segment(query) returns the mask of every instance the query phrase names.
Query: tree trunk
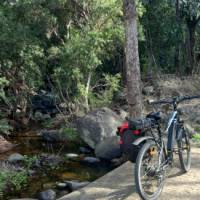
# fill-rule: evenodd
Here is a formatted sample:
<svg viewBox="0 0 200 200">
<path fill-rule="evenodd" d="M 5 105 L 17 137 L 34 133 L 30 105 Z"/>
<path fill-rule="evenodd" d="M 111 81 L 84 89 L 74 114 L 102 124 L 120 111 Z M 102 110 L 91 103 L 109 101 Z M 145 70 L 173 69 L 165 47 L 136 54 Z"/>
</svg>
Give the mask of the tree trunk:
<svg viewBox="0 0 200 200">
<path fill-rule="evenodd" d="M 124 8 L 125 25 L 126 41 L 125 47 L 126 57 L 126 66 L 127 84 L 127 88 L 128 90 L 127 95 L 127 99 L 130 109 L 130 117 L 140 117 L 142 113 L 142 107 L 141 86 L 141 77 L 140 73 L 139 56 L 138 50 L 137 25 L 137 16 L 136 11 L 135 0 L 123 0 Z"/>
<path fill-rule="evenodd" d="M 180 40 L 181 26 L 180 8 L 180 4 L 179 0 L 176 0 L 176 20 L 178 29 L 177 34 L 178 39 L 175 49 L 175 58 L 174 63 L 176 71 L 177 74 L 180 75 L 181 75 L 182 69 L 181 71 L 180 58 L 181 42 Z"/>
<path fill-rule="evenodd" d="M 188 65 L 187 73 L 192 74 L 194 68 L 195 62 L 194 50 L 195 46 L 195 33 L 196 25 L 194 24 L 195 25 L 191 24 L 187 24 L 188 28 L 188 51 L 189 67 Z"/>
<path fill-rule="evenodd" d="M 92 72 L 89 72 L 88 78 L 87 81 L 86 89 L 85 94 L 85 107 L 87 112 L 89 112 L 89 108 L 90 110 L 89 105 L 89 98 L 88 100 L 89 96 L 89 93 L 91 80 L 92 76 Z"/>
</svg>

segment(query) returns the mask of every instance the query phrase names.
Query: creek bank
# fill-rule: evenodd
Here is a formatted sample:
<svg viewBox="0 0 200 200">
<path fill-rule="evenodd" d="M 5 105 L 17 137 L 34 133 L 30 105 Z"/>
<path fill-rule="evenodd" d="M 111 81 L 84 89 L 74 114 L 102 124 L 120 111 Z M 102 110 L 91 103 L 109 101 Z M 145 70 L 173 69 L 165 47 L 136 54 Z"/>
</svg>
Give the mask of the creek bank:
<svg viewBox="0 0 200 200">
<path fill-rule="evenodd" d="M 2 136 L 0 134 L 0 154 L 5 152 L 9 151 L 15 147 L 15 145 L 8 141 Z"/>
</svg>

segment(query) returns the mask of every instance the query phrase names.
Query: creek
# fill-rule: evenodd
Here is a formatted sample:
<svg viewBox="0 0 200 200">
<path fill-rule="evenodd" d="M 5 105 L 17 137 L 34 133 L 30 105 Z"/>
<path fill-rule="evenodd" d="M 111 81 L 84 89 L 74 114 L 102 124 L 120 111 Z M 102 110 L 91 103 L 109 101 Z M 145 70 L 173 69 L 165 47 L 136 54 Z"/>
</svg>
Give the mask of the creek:
<svg viewBox="0 0 200 200">
<path fill-rule="evenodd" d="M 16 143 L 16 147 L 10 151 L 0 155 L 0 160 L 6 160 L 11 154 L 16 153 L 32 157 L 33 156 L 40 156 L 44 154 L 53 155 L 59 155 L 65 161 L 60 164 L 52 169 L 43 170 L 35 175 L 29 177 L 28 183 L 26 187 L 22 188 L 19 193 L 13 193 L 5 194 L 4 197 L 5 200 L 13 198 L 37 198 L 38 193 L 45 190 L 50 189 L 54 189 L 59 197 L 70 192 L 71 191 L 61 191 L 55 187 L 57 183 L 61 183 L 65 181 L 70 181 L 74 180 L 82 182 L 83 181 L 87 181 L 91 182 L 102 176 L 110 171 L 114 168 L 110 163 L 106 162 L 101 162 L 97 164 L 93 165 L 89 165 L 81 161 L 86 156 L 94 156 L 92 152 L 86 155 L 80 153 L 79 146 L 70 143 L 66 144 L 49 144 L 41 140 L 41 138 L 36 136 L 35 132 L 30 132 L 19 137 L 19 136 L 12 139 L 12 143 Z M 76 160 L 66 159 L 66 154 L 68 153 L 78 154 L 79 158 Z"/>
</svg>

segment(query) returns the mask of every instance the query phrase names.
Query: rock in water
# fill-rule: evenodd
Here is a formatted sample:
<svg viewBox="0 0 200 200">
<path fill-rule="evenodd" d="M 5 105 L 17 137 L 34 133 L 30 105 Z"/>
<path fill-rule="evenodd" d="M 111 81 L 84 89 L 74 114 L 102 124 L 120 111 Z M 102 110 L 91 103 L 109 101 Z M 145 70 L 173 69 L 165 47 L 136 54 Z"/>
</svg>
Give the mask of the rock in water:
<svg viewBox="0 0 200 200">
<path fill-rule="evenodd" d="M 122 124 L 122 119 L 114 112 L 108 108 L 103 108 L 96 111 L 92 112 L 85 116 L 81 118 L 77 121 L 77 127 L 81 137 L 85 143 L 86 142 L 91 148 L 95 149 L 96 145 L 97 145 L 106 138 L 111 137 L 116 135 L 116 130 L 118 126 Z"/>
<path fill-rule="evenodd" d="M 85 182 L 71 181 L 67 181 L 65 182 L 70 190 L 71 191 L 77 190 L 86 186 L 90 183 L 89 182 Z"/>
<path fill-rule="evenodd" d="M 72 153 L 68 153 L 67 155 L 66 153 L 66 156 L 68 159 L 75 160 L 79 158 L 79 155 L 77 154 Z"/>
<path fill-rule="evenodd" d="M 8 157 L 8 161 L 11 163 L 14 163 L 19 162 L 24 160 L 24 156 L 18 153 L 15 153 L 13 154 Z"/>
<path fill-rule="evenodd" d="M 56 185 L 58 189 L 62 190 L 66 189 L 68 185 L 66 184 L 68 183 L 60 183 L 62 182 L 56 184 Z"/>
<path fill-rule="evenodd" d="M 115 158 L 117 158 L 121 156 L 120 146 L 119 144 L 119 140 L 117 136 L 112 136 L 114 137 L 107 138 L 99 144 L 97 146 L 95 149 L 95 155 L 99 158 L 105 159 L 107 160 L 111 160 Z"/>
<path fill-rule="evenodd" d="M 45 191 L 44 191 L 40 193 L 39 192 L 38 199 L 41 200 L 55 200 L 56 199 L 56 195 L 55 191 L 54 191 L 50 189 Z"/>
<path fill-rule="evenodd" d="M 100 159 L 93 157 L 85 157 L 83 160 L 83 162 L 90 164 L 95 164 L 100 162 Z"/>
</svg>

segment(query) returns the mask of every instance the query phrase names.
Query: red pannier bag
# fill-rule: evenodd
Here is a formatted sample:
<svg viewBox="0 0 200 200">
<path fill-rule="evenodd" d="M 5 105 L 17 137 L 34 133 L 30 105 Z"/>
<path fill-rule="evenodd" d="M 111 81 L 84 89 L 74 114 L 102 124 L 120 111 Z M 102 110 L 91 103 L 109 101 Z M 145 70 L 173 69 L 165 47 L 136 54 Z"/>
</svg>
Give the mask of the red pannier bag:
<svg viewBox="0 0 200 200">
<path fill-rule="evenodd" d="M 120 126 L 117 131 L 117 135 L 120 136 L 120 146 L 121 152 L 129 161 L 134 162 L 136 161 L 138 153 L 141 148 L 143 144 L 138 145 L 134 145 L 133 142 L 141 137 L 145 136 L 146 131 L 152 126 L 152 119 L 148 118 L 143 118 L 145 119 L 137 119 L 129 120 Z"/>
</svg>

